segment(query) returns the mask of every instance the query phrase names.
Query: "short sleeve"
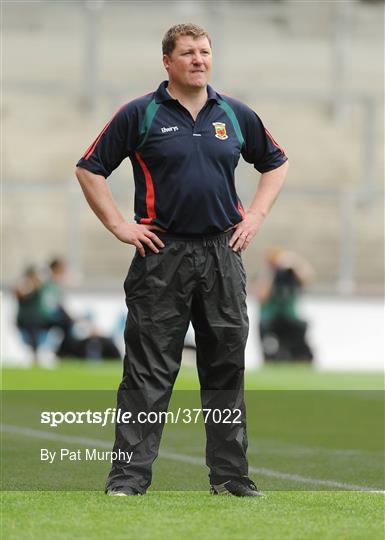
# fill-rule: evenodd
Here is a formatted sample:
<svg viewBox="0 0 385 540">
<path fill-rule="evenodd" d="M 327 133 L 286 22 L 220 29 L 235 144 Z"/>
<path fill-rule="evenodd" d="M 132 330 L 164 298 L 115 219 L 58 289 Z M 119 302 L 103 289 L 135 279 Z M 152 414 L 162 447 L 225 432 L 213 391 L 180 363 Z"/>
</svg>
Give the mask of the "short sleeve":
<svg viewBox="0 0 385 540">
<path fill-rule="evenodd" d="M 77 163 L 77 166 L 84 168 L 95 174 L 101 175 L 107 178 L 134 149 L 137 141 L 138 126 L 137 115 L 127 105 L 123 105 L 105 126 Z"/>
<path fill-rule="evenodd" d="M 242 150 L 242 156 L 248 163 L 252 163 L 259 172 L 264 173 L 279 167 L 288 159 L 282 147 L 276 141 L 264 126 L 261 120 L 255 112 L 249 109 L 249 113 L 245 119 L 244 126 L 244 144 Z"/>
</svg>

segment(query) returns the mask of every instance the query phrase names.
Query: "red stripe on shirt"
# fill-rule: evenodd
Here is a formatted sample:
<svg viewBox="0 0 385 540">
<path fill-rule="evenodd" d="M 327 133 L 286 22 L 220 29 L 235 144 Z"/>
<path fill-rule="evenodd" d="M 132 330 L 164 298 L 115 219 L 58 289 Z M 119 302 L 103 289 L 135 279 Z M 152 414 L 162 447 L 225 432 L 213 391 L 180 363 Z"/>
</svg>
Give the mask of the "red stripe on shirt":
<svg viewBox="0 0 385 540">
<path fill-rule="evenodd" d="M 146 186 L 146 198 L 147 218 L 141 218 L 139 223 L 148 224 L 156 217 L 155 206 L 155 197 L 153 181 L 151 174 L 138 152 L 136 152 L 135 155 L 141 167 L 144 174 Z"/>
<path fill-rule="evenodd" d="M 88 160 L 90 156 L 91 156 L 102 136 L 109 126 L 115 117 L 123 108 L 124 107 L 130 103 L 132 101 L 127 101 L 129 102 L 124 103 L 114 114 L 104 127 L 97 137 L 86 150 L 82 157 L 84 159 Z M 151 91 L 150 93 L 140 97 L 144 97 L 151 94 Z M 136 98 L 139 99 L 141 98 Z"/>
<path fill-rule="evenodd" d="M 284 150 L 273 137 L 269 131 L 265 128 L 265 131 L 268 136 L 276 147 L 285 155 L 285 151 Z"/>
<path fill-rule="evenodd" d="M 242 217 L 242 219 L 245 219 L 245 213 L 243 208 L 239 200 L 238 199 L 238 204 L 237 206 L 238 210 L 240 213 Z"/>
<path fill-rule="evenodd" d="M 111 123 L 112 121 L 118 113 L 128 102 L 124 104 L 114 113 L 114 114 L 104 127 L 97 137 L 90 146 L 89 146 L 85 152 L 82 157 L 87 160 L 89 159 L 96 147 L 102 136 L 107 129 Z"/>
</svg>

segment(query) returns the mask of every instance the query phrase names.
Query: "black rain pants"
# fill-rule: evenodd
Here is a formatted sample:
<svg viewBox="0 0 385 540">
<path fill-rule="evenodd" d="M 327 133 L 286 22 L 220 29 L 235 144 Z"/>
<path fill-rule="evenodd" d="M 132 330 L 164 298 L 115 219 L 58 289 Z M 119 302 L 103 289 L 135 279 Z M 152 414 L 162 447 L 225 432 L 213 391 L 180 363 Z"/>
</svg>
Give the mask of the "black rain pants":
<svg viewBox="0 0 385 540">
<path fill-rule="evenodd" d="M 135 415 L 142 411 L 167 411 L 172 389 L 180 367 L 185 335 L 191 319 L 195 332 L 198 372 L 201 388 L 202 408 L 221 409 L 241 409 L 240 423 L 206 423 L 206 459 L 211 484 L 249 474 L 246 456 L 247 442 L 244 397 L 244 352 L 248 331 L 245 284 L 246 278 L 240 253 L 234 252 L 228 245 L 232 230 L 221 234 L 189 238 L 156 232 L 166 245 L 157 254 L 147 249 L 145 259 L 136 253 L 124 284 L 128 314 L 125 332 L 126 351 L 124 361 L 123 378 L 118 390 L 117 408 Z M 163 426 L 159 424 L 117 423 L 114 451 L 134 452 L 130 464 L 118 459 L 114 461 L 106 483 L 106 490 L 129 486 L 143 494 L 151 483 L 153 461 L 157 457 Z"/>
</svg>

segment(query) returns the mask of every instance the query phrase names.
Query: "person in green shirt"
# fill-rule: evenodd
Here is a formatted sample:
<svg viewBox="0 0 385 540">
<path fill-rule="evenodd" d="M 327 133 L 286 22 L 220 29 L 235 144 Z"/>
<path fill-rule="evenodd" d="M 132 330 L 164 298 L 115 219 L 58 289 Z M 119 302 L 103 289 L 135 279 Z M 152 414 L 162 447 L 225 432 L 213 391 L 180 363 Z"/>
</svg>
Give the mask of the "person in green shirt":
<svg viewBox="0 0 385 540">
<path fill-rule="evenodd" d="M 55 352 L 57 356 L 71 355 L 74 341 L 72 335 L 73 321 L 62 305 L 62 298 L 63 280 L 66 270 L 66 264 L 60 259 L 53 259 L 49 265 L 49 276 L 44 279 L 34 266 L 27 267 L 22 277 L 13 290 L 18 302 L 16 324 L 20 331 L 24 342 L 32 349 L 33 361 L 37 363 L 39 346 L 45 341 L 48 331 L 52 328 L 58 328 L 63 335 L 59 340 L 59 346 Z"/>
<path fill-rule="evenodd" d="M 17 300 L 18 305 L 17 310 L 16 323 L 26 344 L 32 349 L 33 357 L 33 361 L 37 363 L 37 353 L 39 345 L 43 340 L 46 332 L 44 327 L 46 322 L 44 310 L 42 302 L 42 294 L 43 282 L 34 266 L 27 266 L 22 277 L 13 290 Z"/>
<path fill-rule="evenodd" d="M 259 280 L 257 288 L 257 296 L 260 303 L 260 317 L 259 330 L 266 359 L 287 360 L 310 360 L 314 357 L 306 339 L 307 322 L 301 319 L 298 314 L 297 307 L 298 301 L 304 285 L 310 282 L 313 278 L 314 272 L 310 264 L 301 256 L 296 253 L 278 248 L 270 248 L 266 255 L 266 259 L 268 270 L 267 274 Z"/>
<path fill-rule="evenodd" d="M 73 344 L 74 340 L 72 336 L 72 330 L 74 322 L 63 306 L 63 289 L 67 267 L 64 261 L 59 258 L 55 258 L 49 264 L 49 275 L 42 285 L 41 292 L 41 310 L 44 316 L 45 326 L 47 330 L 51 328 L 57 328 L 61 330 L 63 334 L 62 340 L 56 352 L 56 355 L 60 357 L 73 354 Z"/>
</svg>

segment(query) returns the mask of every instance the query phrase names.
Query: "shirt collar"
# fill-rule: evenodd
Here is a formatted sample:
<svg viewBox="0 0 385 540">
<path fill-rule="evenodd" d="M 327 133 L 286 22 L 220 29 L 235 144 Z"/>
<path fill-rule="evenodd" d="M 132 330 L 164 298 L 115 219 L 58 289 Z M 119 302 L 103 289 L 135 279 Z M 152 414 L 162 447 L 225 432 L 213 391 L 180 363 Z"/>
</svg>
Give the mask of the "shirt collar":
<svg viewBox="0 0 385 540">
<path fill-rule="evenodd" d="M 162 103 L 168 101 L 177 101 L 168 93 L 166 89 L 169 81 L 163 81 L 159 86 L 155 94 L 155 101 L 158 103 Z M 219 96 L 215 90 L 209 85 L 207 85 L 208 100 L 212 100 L 219 101 Z"/>
</svg>

